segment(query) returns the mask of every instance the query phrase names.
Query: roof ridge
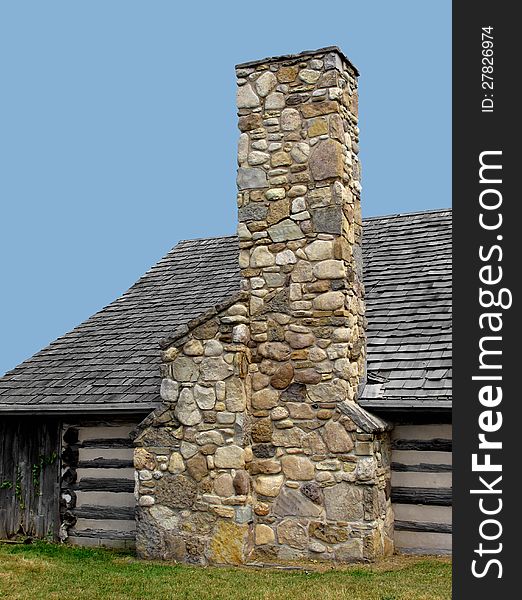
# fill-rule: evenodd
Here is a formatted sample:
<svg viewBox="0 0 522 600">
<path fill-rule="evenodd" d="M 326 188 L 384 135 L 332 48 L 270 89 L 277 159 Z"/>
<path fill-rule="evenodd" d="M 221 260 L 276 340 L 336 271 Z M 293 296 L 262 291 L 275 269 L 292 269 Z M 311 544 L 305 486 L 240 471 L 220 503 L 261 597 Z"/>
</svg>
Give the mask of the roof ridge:
<svg viewBox="0 0 522 600">
<path fill-rule="evenodd" d="M 429 209 L 419 211 L 399 213 L 390 214 L 373 216 L 367 217 L 363 217 L 363 222 L 373 220 L 378 220 L 395 218 L 412 216 L 428 214 L 443 213 L 448 212 L 452 212 L 452 207 L 447 207 L 449 208 Z"/>
</svg>

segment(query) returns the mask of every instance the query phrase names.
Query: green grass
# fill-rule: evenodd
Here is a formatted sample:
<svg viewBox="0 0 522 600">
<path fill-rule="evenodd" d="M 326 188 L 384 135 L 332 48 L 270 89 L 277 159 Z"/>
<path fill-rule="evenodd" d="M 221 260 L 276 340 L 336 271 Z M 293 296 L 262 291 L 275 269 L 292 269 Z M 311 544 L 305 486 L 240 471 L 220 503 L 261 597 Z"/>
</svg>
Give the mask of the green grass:
<svg viewBox="0 0 522 600">
<path fill-rule="evenodd" d="M 314 600 L 348 599 L 353 600 L 451 600 L 451 562 L 444 558 L 421 558 L 396 556 L 374 566 L 356 566 L 338 570 L 280 571 L 273 569 L 227 568 L 198 568 L 164 563 L 140 561 L 131 555 L 101 550 L 82 549 L 42 543 L 31 545 L 0 545 L 0 598 L 12 600 L 50 600 L 68 598 L 78 600 Z"/>
</svg>

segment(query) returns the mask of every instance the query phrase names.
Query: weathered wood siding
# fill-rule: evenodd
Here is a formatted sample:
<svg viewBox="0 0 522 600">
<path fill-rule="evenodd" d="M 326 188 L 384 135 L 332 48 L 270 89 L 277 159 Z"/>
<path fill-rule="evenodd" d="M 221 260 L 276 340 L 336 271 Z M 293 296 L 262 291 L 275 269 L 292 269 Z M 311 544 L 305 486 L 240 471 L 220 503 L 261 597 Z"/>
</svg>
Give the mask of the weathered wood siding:
<svg viewBox="0 0 522 600">
<path fill-rule="evenodd" d="M 62 470 L 62 492 L 63 504 L 68 504 L 63 512 L 63 521 L 67 527 L 67 543 L 84 546 L 100 546 L 133 548 L 135 543 L 135 515 L 133 445 L 129 435 L 138 422 L 120 421 L 90 421 L 65 424 L 63 430 L 65 459 Z"/>
<path fill-rule="evenodd" d="M 51 539 L 56 539 L 59 525 L 59 424 L 56 419 L 40 417 L 21 417 L 3 416 L 0 420 L 0 540 L 18 535 Z"/>
<path fill-rule="evenodd" d="M 396 425 L 392 434 L 392 498 L 395 517 L 395 547 L 402 552 L 425 554 L 451 554 L 452 513 L 452 472 L 452 439 L 451 424 L 417 424 L 415 425 Z"/>
</svg>

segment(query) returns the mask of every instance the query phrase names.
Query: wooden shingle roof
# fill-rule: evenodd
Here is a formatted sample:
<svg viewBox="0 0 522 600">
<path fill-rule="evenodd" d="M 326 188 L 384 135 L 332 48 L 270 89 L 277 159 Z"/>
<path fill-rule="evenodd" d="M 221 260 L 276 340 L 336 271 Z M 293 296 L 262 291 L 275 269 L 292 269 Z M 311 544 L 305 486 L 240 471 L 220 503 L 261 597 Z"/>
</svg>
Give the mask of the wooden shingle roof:
<svg viewBox="0 0 522 600">
<path fill-rule="evenodd" d="M 239 289 L 238 244 L 235 236 L 180 242 L 123 295 L 86 321 L 4 375 L 0 380 L 0 412 L 58 412 L 147 411 L 159 404 L 159 339 L 236 293 Z M 368 328 L 368 380 L 361 397 L 361 404 L 368 407 L 449 407 L 451 400 L 451 210 L 425 212 L 365 219 L 363 250 Z"/>
</svg>

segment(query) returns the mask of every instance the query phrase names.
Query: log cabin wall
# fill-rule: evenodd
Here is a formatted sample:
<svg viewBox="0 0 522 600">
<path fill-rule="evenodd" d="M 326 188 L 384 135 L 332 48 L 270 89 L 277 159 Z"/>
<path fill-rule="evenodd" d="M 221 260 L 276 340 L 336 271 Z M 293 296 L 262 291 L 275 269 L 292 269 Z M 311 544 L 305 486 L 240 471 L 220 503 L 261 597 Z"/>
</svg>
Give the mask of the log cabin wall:
<svg viewBox="0 0 522 600">
<path fill-rule="evenodd" d="M 61 502 L 62 525 L 60 531 L 61 539 L 72 545 L 87 546 L 102 546 L 116 548 L 135 548 L 135 511 L 133 453 L 133 445 L 130 434 L 141 419 L 134 420 L 82 420 L 63 424 L 63 436 Z"/>
<path fill-rule="evenodd" d="M 392 433 L 392 499 L 395 518 L 395 546 L 398 551 L 419 554 L 451 554 L 452 513 L 452 433 L 450 424 L 416 424 L 414 425 L 396 425 Z"/>
</svg>

